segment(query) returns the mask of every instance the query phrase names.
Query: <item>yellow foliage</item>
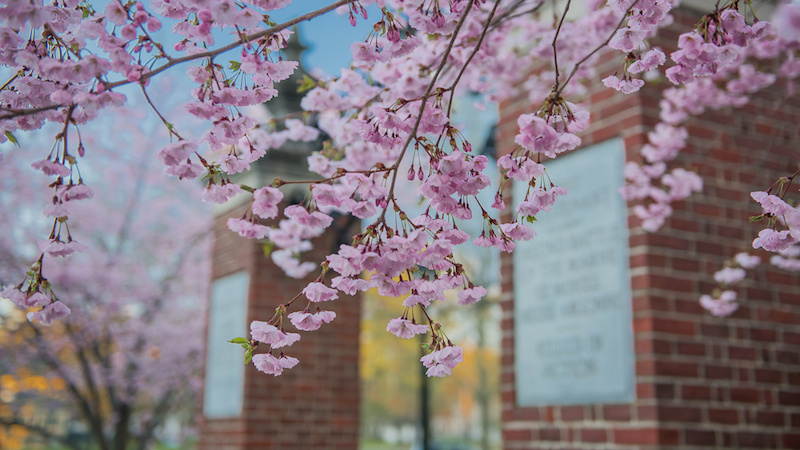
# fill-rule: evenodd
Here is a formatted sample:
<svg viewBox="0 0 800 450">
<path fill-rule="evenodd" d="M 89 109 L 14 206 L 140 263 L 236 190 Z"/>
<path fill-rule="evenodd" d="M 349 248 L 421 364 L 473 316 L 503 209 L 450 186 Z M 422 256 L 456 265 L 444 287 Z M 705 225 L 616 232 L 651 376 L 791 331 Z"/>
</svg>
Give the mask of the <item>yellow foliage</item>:
<svg viewBox="0 0 800 450">
<path fill-rule="evenodd" d="M 66 388 L 66 384 L 64 380 L 60 377 L 56 377 L 50 380 L 50 385 L 52 389 L 58 391 L 63 390 Z"/>
<path fill-rule="evenodd" d="M 22 449 L 25 438 L 29 435 L 29 431 L 23 427 L 18 425 L 13 425 L 8 427 L 0 428 L 0 448 L 4 449 L 13 450 Z"/>
<path fill-rule="evenodd" d="M 43 391 L 48 389 L 48 382 L 46 378 L 42 376 L 28 376 L 22 379 L 22 384 L 23 388 L 27 390 L 36 390 Z"/>
<path fill-rule="evenodd" d="M 19 384 L 17 380 L 13 376 L 9 374 L 5 374 L 0 377 L 0 388 L 11 391 L 15 393 L 19 391 Z"/>
</svg>

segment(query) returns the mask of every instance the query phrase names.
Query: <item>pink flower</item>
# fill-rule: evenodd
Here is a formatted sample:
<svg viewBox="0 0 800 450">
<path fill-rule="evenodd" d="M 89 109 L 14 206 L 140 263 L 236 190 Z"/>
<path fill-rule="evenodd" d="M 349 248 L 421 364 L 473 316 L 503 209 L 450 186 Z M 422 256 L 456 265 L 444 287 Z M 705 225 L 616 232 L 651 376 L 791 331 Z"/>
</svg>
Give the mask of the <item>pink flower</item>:
<svg viewBox="0 0 800 450">
<path fill-rule="evenodd" d="M 645 37 L 644 33 L 628 28 L 619 28 L 607 45 L 612 48 L 625 52 L 631 52 L 640 46 Z"/>
<path fill-rule="evenodd" d="M 70 309 L 65 305 L 59 301 L 51 302 L 41 310 L 34 312 L 29 312 L 26 316 L 29 322 L 35 320 L 39 322 L 43 325 L 50 325 L 54 320 L 58 320 L 68 316 L 70 313 Z"/>
<path fill-rule="evenodd" d="M 784 38 L 790 41 L 800 41 L 800 5 L 793 3 L 787 3 L 779 6 L 773 17 L 772 22 L 780 35 Z"/>
<path fill-rule="evenodd" d="M 118 0 L 112 0 L 107 3 L 104 13 L 107 19 L 114 24 L 119 26 L 125 24 L 128 18 L 127 12 L 123 6 Z"/>
<path fill-rule="evenodd" d="M 464 289 L 458 292 L 458 304 L 463 305 L 467 305 L 475 303 L 483 298 L 487 293 L 486 289 L 480 286 L 473 286 L 473 287 Z"/>
<path fill-rule="evenodd" d="M 536 236 L 536 232 L 528 226 L 525 225 L 518 222 L 514 222 L 510 223 L 505 223 L 500 225 L 501 229 L 505 235 L 514 240 L 531 240 Z"/>
<path fill-rule="evenodd" d="M 784 250 L 788 248 L 797 241 L 791 234 L 789 230 L 784 230 L 779 232 L 771 228 L 767 228 L 760 231 L 757 238 L 753 240 L 752 245 L 754 249 L 763 248 L 768 251 L 773 252 Z"/>
<path fill-rule="evenodd" d="M 202 167 L 196 164 L 190 163 L 184 163 L 172 166 L 167 166 L 164 170 L 165 173 L 172 176 L 176 176 L 180 179 L 193 179 L 200 175 L 203 171 Z"/>
<path fill-rule="evenodd" d="M 209 184 L 201 195 L 203 201 L 221 204 L 227 202 L 232 197 L 242 191 L 239 185 L 231 183 L 226 183 L 224 184 Z"/>
<path fill-rule="evenodd" d="M 545 120 L 538 116 L 531 114 L 525 114 L 518 117 L 518 124 L 520 128 L 520 133 L 516 135 L 515 142 L 524 148 L 535 153 L 542 153 L 549 157 L 556 158 L 556 148 L 559 136 L 555 129 L 548 124 Z"/>
<path fill-rule="evenodd" d="M 57 239 L 51 239 L 51 240 L 40 242 L 39 245 L 40 250 L 47 253 L 51 256 L 58 256 L 65 257 L 75 252 L 82 252 L 86 250 L 86 246 L 75 241 L 63 242 Z"/>
<path fill-rule="evenodd" d="M 283 200 L 283 195 L 281 191 L 275 188 L 269 187 L 264 187 L 256 190 L 253 194 L 253 200 L 252 209 L 253 213 L 264 219 L 268 219 L 276 217 L 278 213 L 278 204 Z"/>
<path fill-rule="evenodd" d="M 652 49 L 643 56 L 628 67 L 628 72 L 633 73 L 647 72 L 665 63 L 666 57 L 662 51 L 658 49 Z"/>
<path fill-rule="evenodd" d="M 346 276 L 340 276 L 332 279 L 331 286 L 348 295 L 354 295 L 360 291 L 365 291 L 369 289 L 370 285 L 368 281 L 360 278 L 354 278 Z"/>
<path fill-rule="evenodd" d="M 746 254 L 748 253 L 740 253 L 734 256 L 736 263 L 740 266 L 745 269 L 752 269 L 761 263 L 761 258 L 757 256 Z"/>
<path fill-rule="evenodd" d="M 302 205 L 292 205 L 285 208 L 284 211 L 285 216 L 303 225 L 310 227 L 317 227 L 326 228 L 332 223 L 333 218 L 318 211 L 310 213 Z"/>
<path fill-rule="evenodd" d="M 160 150 L 156 155 L 166 166 L 174 166 L 183 163 L 188 159 L 190 155 L 197 151 L 197 142 L 190 140 L 179 140 L 178 142 L 170 143 Z"/>
<path fill-rule="evenodd" d="M 744 279 L 745 275 L 745 270 L 741 268 L 729 268 L 724 268 L 718 271 L 714 274 L 714 278 L 717 283 L 731 285 L 735 284 Z"/>
<path fill-rule="evenodd" d="M 739 304 L 735 302 L 737 295 L 735 291 L 723 291 L 718 299 L 713 298 L 707 295 L 700 296 L 700 303 L 703 308 L 711 312 L 712 315 L 721 317 L 728 316 L 738 309 Z"/>
<path fill-rule="evenodd" d="M 56 175 L 57 176 L 69 176 L 71 171 L 64 164 L 46 159 L 38 161 L 31 164 L 34 169 L 41 170 L 45 175 L 50 176 Z"/>
<path fill-rule="evenodd" d="M 451 345 L 434 351 L 429 354 L 422 357 L 421 361 L 428 369 L 425 374 L 430 377 L 442 377 L 450 375 L 453 368 L 459 363 L 463 361 L 463 348 Z"/>
<path fill-rule="evenodd" d="M 313 282 L 303 289 L 303 293 L 310 301 L 315 302 L 331 301 L 337 299 L 338 295 L 336 290 L 328 287 L 319 282 Z"/>
<path fill-rule="evenodd" d="M 403 339 L 409 339 L 418 334 L 423 334 L 427 333 L 429 329 L 428 325 L 415 324 L 409 320 L 402 318 L 394 318 L 389 321 L 386 330 L 389 332 Z"/>
<path fill-rule="evenodd" d="M 283 370 L 292 368 L 298 364 L 298 359 L 281 354 L 279 358 L 274 357 L 271 353 L 265 353 L 253 355 L 252 360 L 255 367 L 260 371 L 267 374 L 271 374 L 275 376 L 281 375 Z"/>
<path fill-rule="evenodd" d="M 66 217 L 69 213 L 66 207 L 60 202 L 56 202 L 58 203 L 53 203 L 47 206 L 43 210 L 43 214 L 47 217 Z"/>
<path fill-rule="evenodd" d="M 335 312 L 331 311 L 319 311 L 315 314 L 311 314 L 307 310 L 303 312 L 294 312 L 287 315 L 293 325 L 298 329 L 304 331 L 313 331 L 319 329 L 323 323 L 330 323 L 336 316 Z"/>
<path fill-rule="evenodd" d="M 272 261 L 284 271 L 289 276 L 293 278 L 303 278 L 317 267 L 314 263 L 308 262 L 302 262 L 295 257 L 291 251 L 287 250 L 277 250 L 272 252 L 271 257 Z"/>
<path fill-rule="evenodd" d="M 238 233 L 241 236 L 250 239 L 264 239 L 268 236 L 270 229 L 269 227 L 244 219 L 229 218 L 227 222 L 228 229 Z"/>
<path fill-rule="evenodd" d="M 762 191 L 750 192 L 751 197 L 762 206 L 764 212 L 774 215 L 779 216 L 784 214 L 793 208 L 779 197 Z"/>
<path fill-rule="evenodd" d="M 62 202 L 89 199 L 93 197 L 94 193 L 92 189 L 82 183 L 71 184 L 57 188 L 57 194 L 60 198 Z"/>
<path fill-rule="evenodd" d="M 310 142 L 317 139 L 320 131 L 315 128 L 306 125 L 301 121 L 297 119 L 287 119 L 285 122 L 286 128 L 288 132 L 288 139 L 295 141 Z"/>
<path fill-rule="evenodd" d="M 37 306 L 45 306 L 50 303 L 50 299 L 44 294 L 38 291 L 31 293 L 23 292 L 13 286 L 6 286 L 0 293 L 0 298 L 5 298 L 13 302 L 22 308 L 25 308 Z"/>
<path fill-rule="evenodd" d="M 300 339 L 300 335 L 297 333 L 287 333 L 268 323 L 269 322 L 254 321 L 250 325 L 251 335 L 254 340 L 268 344 L 273 348 L 278 348 L 291 345 Z"/>
<path fill-rule="evenodd" d="M 624 94 L 628 94 L 636 92 L 644 85 L 644 81 L 640 79 L 620 79 L 612 75 L 602 80 L 602 81 L 606 86 L 616 90 Z"/>
<path fill-rule="evenodd" d="M 382 54 L 375 45 L 365 42 L 358 42 L 351 45 L 351 51 L 354 60 L 365 62 L 369 64 L 376 62 L 385 61 L 388 59 L 386 55 Z"/>
</svg>

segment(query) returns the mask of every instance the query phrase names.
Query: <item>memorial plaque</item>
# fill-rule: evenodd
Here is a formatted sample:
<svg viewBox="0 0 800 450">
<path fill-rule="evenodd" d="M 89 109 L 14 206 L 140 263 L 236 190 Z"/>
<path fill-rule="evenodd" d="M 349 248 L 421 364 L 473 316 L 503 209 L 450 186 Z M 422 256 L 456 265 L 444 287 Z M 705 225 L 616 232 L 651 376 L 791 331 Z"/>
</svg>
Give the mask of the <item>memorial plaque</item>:
<svg viewBox="0 0 800 450">
<path fill-rule="evenodd" d="M 240 272 L 215 280 L 212 285 L 211 302 L 209 313 L 209 323 L 203 412 L 207 418 L 222 418 L 239 416 L 242 410 L 244 386 L 244 352 L 239 346 L 227 342 L 236 337 L 249 337 L 246 319 L 246 312 L 249 277 L 246 272 Z"/>
<path fill-rule="evenodd" d="M 624 180 L 624 150 L 621 140 L 613 140 L 580 150 L 547 163 L 547 172 L 554 183 L 567 189 L 568 194 L 558 199 L 550 212 L 539 212 L 533 225 L 538 235 L 531 241 L 518 243 L 513 255 L 514 267 L 515 368 L 517 404 L 523 406 L 628 402 L 634 399 L 634 363 L 626 206 L 618 191 Z M 527 186 L 514 183 L 514 202 L 523 200 Z"/>
</svg>

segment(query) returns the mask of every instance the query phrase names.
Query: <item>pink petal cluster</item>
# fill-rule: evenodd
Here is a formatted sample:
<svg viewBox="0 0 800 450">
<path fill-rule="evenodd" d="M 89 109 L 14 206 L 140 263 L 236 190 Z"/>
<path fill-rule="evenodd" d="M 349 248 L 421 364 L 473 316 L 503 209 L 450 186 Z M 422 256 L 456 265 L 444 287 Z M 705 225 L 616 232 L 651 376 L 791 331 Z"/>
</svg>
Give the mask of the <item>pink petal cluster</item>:
<svg viewBox="0 0 800 450">
<path fill-rule="evenodd" d="M 40 242 L 39 247 L 41 251 L 46 253 L 51 256 L 66 257 L 75 252 L 82 252 L 86 250 L 86 246 L 75 241 L 64 242 L 56 238 L 54 238 L 47 241 Z"/>
<path fill-rule="evenodd" d="M 29 322 L 36 321 L 44 325 L 50 325 L 54 321 L 67 317 L 70 313 L 70 309 L 65 305 L 59 301 L 55 301 L 46 305 L 43 309 L 33 312 L 29 312 L 26 316 Z"/>
<path fill-rule="evenodd" d="M 427 368 L 426 375 L 429 377 L 440 377 L 449 376 L 456 365 L 463 361 L 463 349 L 458 346 L 449 345 L 437 350 L 435 350 L 421 358 L 423 365 Z"/>
<path fill-rule="evenodd" d="M 250 239 L 264 239 L 268 236 L 270 229 L 266 226 L 254 222 L 254 221 L 245 219 L 229 218 L 227 222 L 227 225 L 230 230 L 237 233 L 241 236 Z"/>
<path fill-rule="evenodd" d="M 428 325 L 421 324 L 417 324 L 405 318 L 392 318 L 389 322 L 386 328 L 387 331 L 403 339 L 409 339 L 419 334 L 426 334 L 430 328 Z"/>
<path fill-rule="evenodd" d="M 38 306 L 47 306 L 50 302 L 50 298 L 39 291 L 29 292 L 23 292 L 19 289 L 13 286 L 5 286 L 0 294 L 0 298 L 4 298 L 11 301 L 21 308 L 26 308 Z"/>
<path fill-rule="evenodd" d="M 296 328 L 303 331 L 313 331 L 319 329 L 323 323 L 330 323 L 336 316 L 335 312 L 331 311 L 319 311 L 315 313 L 309 313 L 307 310 L 303 312 L 292 312 L 287 316 Z"/>
<path fill-rule="evenodd" d="M 338 298 L 337 290 L 330 288 L 319 282 L 312 282 L 303 289 L 303 294 L 307 297 L 309 301 L 314 302 L 332 301 Z"/>
<path fill-rule="evenodd" d="M 297 333 L 288 333 L 281 330 L 267 322 L 259 321 L 253 321 L 250 325 L 251 337 L 255 340 L 269 345 L 273 348 L 278 348 L 292 345 L 300 339 L 300 335 Z"/>
<path fill-rule="evenodd" d="M 283 370 L 292 368 L 299 363 L 298 359 L 281 354 L 281 356 L 277 358 L 270 353 L 264 353 L 260 354 L 252 355 L 252 361 L 255 367 L 260 371 L 266 374 L 277 376 L 282 374 Z"/>
<path fill-rule="evenodd" d="M 711 315 L 722 317 L 728 316 L 737 310 L 739 306 L 736 301 L 737 295 L 735 291 L 726 290 L 721 292 L 718 298 L 712 298 L 711 296 L 705 295 L 701 296 L 700 301 L 701 306 L 713 314 Z"/>
</svg>

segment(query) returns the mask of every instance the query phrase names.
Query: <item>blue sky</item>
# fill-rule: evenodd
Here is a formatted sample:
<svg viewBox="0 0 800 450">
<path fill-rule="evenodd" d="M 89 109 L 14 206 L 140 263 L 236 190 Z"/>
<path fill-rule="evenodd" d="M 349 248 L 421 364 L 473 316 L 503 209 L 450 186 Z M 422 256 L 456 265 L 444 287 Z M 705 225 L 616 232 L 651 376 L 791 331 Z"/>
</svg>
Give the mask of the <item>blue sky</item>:
<svg viewBox="0 0 800 450">
<path fill-rule="evenodd" d="M 350 45 L 356 42 L 365 40 L 374 23 L 380 20 L 381 16 L 379 9 L 373 5 L 367 8 L 369 19 L 365 20 L 357 15 L 358 22 L 356 28 L 350 25 L 347 14 L 342 15 L 332 12 L 300 24 L 299 29 L 301 41 L 308 49 L 302 61 L 305 68 L 310 71 L 317 68 L 332 76 L 338 75 L 340 68 L 349 66 L 351 59 Z M 283 10 L 275 12 L 272 18 L 279 23 L 331 4 L 334 0 L 295 0 L 292 4 Z"/>
</svg>

